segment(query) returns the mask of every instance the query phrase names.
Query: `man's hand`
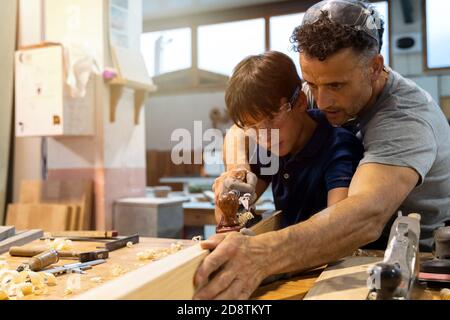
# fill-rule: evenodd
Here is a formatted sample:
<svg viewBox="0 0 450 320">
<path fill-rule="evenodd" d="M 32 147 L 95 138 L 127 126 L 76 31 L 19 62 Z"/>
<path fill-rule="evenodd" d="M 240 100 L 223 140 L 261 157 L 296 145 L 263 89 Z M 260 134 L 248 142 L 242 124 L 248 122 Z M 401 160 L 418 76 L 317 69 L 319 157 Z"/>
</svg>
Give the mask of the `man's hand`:
<svg viewBox="0 0 450 320">
<path fill-rule="evenodd" d="M 254 291 L 265 278 L 268 269 L 267 262 L 267 246 L 261 244 L 256 237 L 249 237 L 237 232 L 232 232 L 225 234 L 218 234 L 201 243 L 202 248 L 212 250 L 212 253 L 208 255 L 199 267 L 194 278 L 194 283 L 197 289 L 194 299 L 215 299 L 219 300 L 244 299 L 248 299 Z"/>
<path fill-rule="evenodd" d="M 243 169 L 232 169 L 234 170 L 227 171 L 223 173 L 216 179 L 212 187 L 215 194 L 216 203 L 218 198 L 222 194 L 227 193 L 232 190 L 236 190 L 243 193 L 247 193 L 251 194 L 249 205 L 253 204 L 257 199 L 257 195 L 255 190 L 258 179 L 256 175 L 250 171 Z M 242 170 L 246 170 L 246 182 L 240 179 L 236 178 L 236 172 L 237 172 Z"/>
</svg>

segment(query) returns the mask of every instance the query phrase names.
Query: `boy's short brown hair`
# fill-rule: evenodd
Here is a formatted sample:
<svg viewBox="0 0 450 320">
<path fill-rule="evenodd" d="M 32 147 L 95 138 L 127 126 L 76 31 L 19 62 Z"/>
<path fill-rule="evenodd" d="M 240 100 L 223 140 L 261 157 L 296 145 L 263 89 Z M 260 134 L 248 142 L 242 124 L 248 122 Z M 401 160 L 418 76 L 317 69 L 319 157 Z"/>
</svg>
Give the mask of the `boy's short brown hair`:
<svg viewBox="0 0 450 320">
<path fill-rule="evenodd" d="M 241 61 L 235 68 L 232 76 L 228 83 L 225 95 L 226 106 L 230 117 L 236 125 L 242 128 L 249 124 L 249 122 L 259 122 L 259 121 L 272 118 L 280 110 L 280 101 L 283 97 L 289 99 L 299 85 L 301 88 L 301 80 L 297 72 L 295 65 L 289 56 L 280 52 L 274 51 L 269 51 L 259 55 L 250 56 Z"/>
</svg>

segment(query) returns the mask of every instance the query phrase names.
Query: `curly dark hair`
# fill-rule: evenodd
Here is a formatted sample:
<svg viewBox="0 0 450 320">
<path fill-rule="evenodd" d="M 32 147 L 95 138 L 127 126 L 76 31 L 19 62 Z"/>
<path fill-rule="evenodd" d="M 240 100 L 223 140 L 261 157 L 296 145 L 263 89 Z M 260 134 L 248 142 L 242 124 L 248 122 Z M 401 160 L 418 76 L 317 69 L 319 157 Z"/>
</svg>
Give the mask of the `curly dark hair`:
<svg viewBox="0 0 450 320">
<path fill-rule="evenodd" d="M 311 24 L 306 24 L 296 27 L 290 39 L 294 45 L 293 47 L 296 52 L 304 52 L 309 56 L 317 58 L 321 61 L 345 48 L 352 48 L 360 53 L 372 52 L 376 50 L 379 54 L 382 46 L 382 38 L 384 31 L 384 21 L 380 20 L 381 26 L 378 31 L 380 41 L 378 45 L 377 41 L 363 31 L 355 29 L 349 26 L 345 26 L 335 22 L 330 19 L 327 11 L 325 9 L 317 21 Z"/>
</svg>

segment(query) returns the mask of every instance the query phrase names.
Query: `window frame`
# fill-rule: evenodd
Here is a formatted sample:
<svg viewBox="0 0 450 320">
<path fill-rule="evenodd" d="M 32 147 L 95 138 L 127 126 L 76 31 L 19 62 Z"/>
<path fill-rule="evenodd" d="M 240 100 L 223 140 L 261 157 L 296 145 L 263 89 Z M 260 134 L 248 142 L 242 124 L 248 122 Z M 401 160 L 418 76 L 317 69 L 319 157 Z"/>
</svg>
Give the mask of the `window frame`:
<svg viewBox="0 0 450 320">
<path fill-rule="evenodd" d="M 306 0 L 302 1 L 294 0 L 289 0 L 281 2 L 270 3 L 223 10 L 211 11 L 197 14 L 176 16 L 172 17 L 144 21 L 143 28 L 143 33 L 181 28 L 191 28 L 191 68 L 198 71 L 198 27 L 201 26 L 261 18 L 264 18 L 265 24 L 265 51 L 270 50 L 271 45 L 270 32 L 270 18 L 280 16 L 306 12 L 308 8 L 318 2 L 317 0 Z M 387 22 L 389 25 L 389 60 L 392 65 L 392 32 L 391 23 L 392 19 L 391 12 L 391 1 L 385 0 L 370 0 L 370 2 L 377 2 L 386 1 L 388 4 L 388 13 Z M 226 87 L 223 85 L 212 86 L 214 87 L 207 86 L 209 90 L 214 88 L 218 90 L 222 90 Z M 193 89 L 202 89 L 195 78 L 193 82 L 197 84 Z"/>
<path fill-rule="evenodd" d="M 423 61 L 423 71 L 427 73 L 428 74 L 442 74 L 442 73 L 450 71 L 450 64 L 446 67 L 429 67 L 428 62 L 428 47 L 427 43 L 428 39 L 427 30 L 427 14 L 426 10 L 427 6 L 427 1 L 429 0 L 421 0 L 422 16 L 422 49 L 423 55 L 422 53 Z"/>
</svg>

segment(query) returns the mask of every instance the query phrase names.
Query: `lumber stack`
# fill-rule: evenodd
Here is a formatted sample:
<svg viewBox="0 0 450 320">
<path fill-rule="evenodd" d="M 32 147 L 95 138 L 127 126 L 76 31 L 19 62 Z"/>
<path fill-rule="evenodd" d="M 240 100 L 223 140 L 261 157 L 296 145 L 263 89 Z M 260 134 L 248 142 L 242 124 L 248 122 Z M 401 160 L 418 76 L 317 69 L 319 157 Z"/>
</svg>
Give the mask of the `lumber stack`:
<svg viewBox="0 0 450 320">
<path fill-rule="evenodd" d="M 92 185 L 91 181 L 75 180 L 62 181 L 54 180 L 46 181 L 26 181 L 22 182 L 19 199 L 19 203 L 10 204 L 8 208 L 6 224 L 15 226 L 17 230 L 30 229 L 42 229 L 46 231 L 64 231 L 87 230 L 91 229 L 92 201 Z"/>
</svg>

